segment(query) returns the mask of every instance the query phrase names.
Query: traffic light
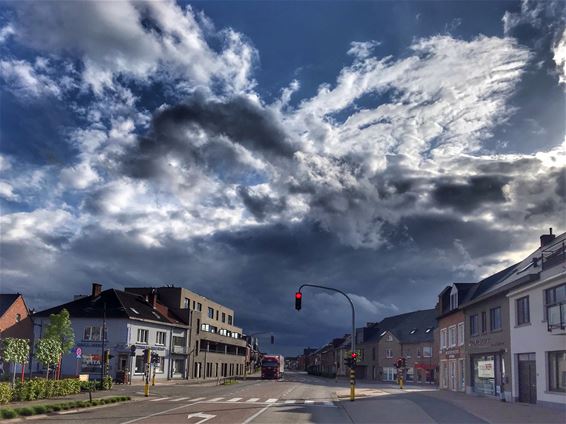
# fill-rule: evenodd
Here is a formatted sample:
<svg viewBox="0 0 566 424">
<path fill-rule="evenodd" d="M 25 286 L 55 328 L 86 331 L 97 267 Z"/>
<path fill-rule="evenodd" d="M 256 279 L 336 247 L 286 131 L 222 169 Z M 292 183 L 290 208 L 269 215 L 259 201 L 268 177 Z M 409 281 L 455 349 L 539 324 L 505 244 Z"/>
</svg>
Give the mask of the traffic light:
<svg viewBox="0 0 566 424">
<path fill-rule="evenodd" d="M 151 363 L 154 364 L 159 364 L 160 360 L 158 353 L 154 352 L 152 352 L 151 355 Z"/>
<path fill-rule="evenodd" d="M 402 367 L 405 368 L 406 366 L 406 359 L 404 356 L 402 359 Z"/>
<path fill-rule="evenodd" d="M 295 297 L 295 306 L 296 310 L 300 310 L 302 305 L 302 293 L 300 292 L 296 292 Z"/>
<path fill-rule="evenodd" d="M 353 359 L 350 357 L 348 357 L 344 359 L 344 363 L 347 367 L 352 368 L 353 366 Z"/>
<path fill-rule="evenodd" d="M 270 338 L 271 344 L 274 344 L 274 337 L 272 334 Z"/>
<path fill-rule="evenodd" d="M 135 345 L 131 345 L 130 348 L 130 356 L 135 356 L 136 352 L 136 347 Z"/>
<path fill-rule="evenodd" d="M 149 359 L 150 354 L 150 350 L 146 348 L 146 349 L 143 350 L 143 352 L 144 362 L 145 362 L 149 361 L 150 357 Z"/>
<path fill-rule="evenodd" d="M 396 369 L 397 368 L 401 368 L 403 365 L 403 360 L 402 358 L 398 358 L 395 364 Z"/>
</svg>

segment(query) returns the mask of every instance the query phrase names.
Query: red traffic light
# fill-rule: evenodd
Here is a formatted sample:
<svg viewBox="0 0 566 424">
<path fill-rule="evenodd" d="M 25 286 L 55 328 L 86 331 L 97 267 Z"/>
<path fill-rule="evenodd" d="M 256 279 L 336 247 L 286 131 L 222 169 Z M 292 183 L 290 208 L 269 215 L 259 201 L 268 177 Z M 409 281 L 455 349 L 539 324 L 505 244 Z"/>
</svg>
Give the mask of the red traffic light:
<svg viewBox="0 0 566 424">
<path fill-rule="evenodd" d="M 358 355 L 357 353 L 353 352 L 352 354 L 351 352 L 351 357 L 354 359 L 356 359 Z"/>
<path fill-rule="evenodd" d="M 296 310 L 300 310 L 302 306 L 302 293 L 300 292 L 296 292 L 295 297 L 295 306 Z"/>
<path fill-rule="evenodd" d="M 302 297 L 302 293 L 300 292 L 296 292 L 295 297 L 297 299 L 301 299 Z"/>
</svg>

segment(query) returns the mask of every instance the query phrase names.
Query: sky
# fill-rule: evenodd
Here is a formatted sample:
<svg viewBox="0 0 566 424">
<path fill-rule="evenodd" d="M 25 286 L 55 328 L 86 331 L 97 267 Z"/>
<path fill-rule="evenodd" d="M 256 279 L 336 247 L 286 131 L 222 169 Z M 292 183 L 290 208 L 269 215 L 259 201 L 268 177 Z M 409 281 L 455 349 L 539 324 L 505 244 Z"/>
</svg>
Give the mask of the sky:
<svg viewBox="0 0 566 424">
<path fill-rule="evenodd" d="M 347 333 L 351 327 L 349 306 L 340 295 L 306 288 L 301 312 L 294 310 L 294 293 L 302 283 L 326 285 L 346 291 L 355 302 L 358 326 L 396 314 L 434 307 L 440 290 L 455 282 L 474 282 L 520 260 L 538 247 L 538 237 L 552 227 L 556 234 L 565 231 L 566 191 L 566 62 L 565 3 L 561 1 L 398 1 L 352 2 L 298 1 L 124 2 L 97 1 L 3 2 L 0 11 L 0 292 L 23 292 L 29 307 L 39 310 L 71 300 L 74 294 L 89 293 L 92 281 L 109 288 L 173 284 L 188 288 L 234 309 L 235 323 L 247 333 L 267 332 L 275 335 L 275 346 L 263 341 L 264 350 L 291 355 Z"/>
</svg>

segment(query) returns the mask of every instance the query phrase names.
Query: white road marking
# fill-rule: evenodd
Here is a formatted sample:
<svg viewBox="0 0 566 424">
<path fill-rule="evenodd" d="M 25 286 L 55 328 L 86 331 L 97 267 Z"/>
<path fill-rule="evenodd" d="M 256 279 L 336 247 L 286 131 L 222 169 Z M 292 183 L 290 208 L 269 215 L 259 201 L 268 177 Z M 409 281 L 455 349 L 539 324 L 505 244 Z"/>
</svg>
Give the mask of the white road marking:
<svg viewBox="0 0 566 424">
<path fill-rule="evenodd" d="M 266 406 L 243 422 L 242 424 L 248 424 L 250 423 L 256 418 L 264 412 L 270 407 L 273 406 L 270 404 Z M 123 423 L 126 424 L 128 423 Z"/>
<path fill-rule="evenodd" d="M 130 420 L 120 423 L 123 424 L 129 424 L 149 418 L 156 416 L 165 414 L 179 409 L 186 408 L 189 406 L 195 405 L 193 404 L 186 404 L 179 406 L 162 411 L 144 416 Z"/>
<path fill-rule="evenodd" d="M 166 400 L 170 398 L 168 397 L 164 397 L 160 398 L 152 399 L 150 401 L 154 402 L 159 401 Z"/>
<path fill-rule="evenodd" d="M 256 402 L 261 399 L 259 398 L 251 398 L 246 401 L 247 402 Z"/>
<path fill-rule="evenodd" d="M 273 403 L 277 402 L 278 399 L 274 398 L 271 398 L 267 400 L 266 403 Z"/>
<path fill-rule="evenodd" d="M 219 398 L 214 398 L 209 400 L 209 402 L 217 402 L 224 399 L 223 397 L 217 397 Z"/>
<path fill-rule="evenodd" d="M 228 402 L 236 402 L 241 400 L 243 398 L 240 398 L 236 397 L 238 398 L 233 398 L 228 400 Z"/>
<path fill-rule="evenodd" d="M 204 400 L 205 399 L 207 398 L 203 397 L 199 397 L 201 398 L 196 398 L 191 400 L 191 402 L 195 402 Z"/>
<path fill-rule="evenodd" d="M 197 413 L 189 414 L 187 417 L 189 420 L 194 417 L 199 418 L 204 418 L 194 424 L 199 424 L 204 423 L 204 422 L 216 417 L 216 415 L 206 414 L 205 414 L 201 412 L 199 413 Z"/>
<path fill-rule="evenodd" d="M 334 406 L 334 403 L 330 401 L 326 401 L 325 400 L 324 405 L 329 406 Z"/>
<path fill-rule="evenodd" d="M 169 400 L 172 402 L 179 402 L 190 398 L 188 397 L 183 397 L 179 398 Z"/>
<path fill-rule="evenodd" d="M 314 401 L 312 400 L 306 400 L 305 399 L 304 404 L 314 404 Z"/>
<path fill-rule="evenodd" d="M 296 400 L 287 400 L 283 403 L 288 404 L 292 404 L 296 403 Z"/>
</svg>

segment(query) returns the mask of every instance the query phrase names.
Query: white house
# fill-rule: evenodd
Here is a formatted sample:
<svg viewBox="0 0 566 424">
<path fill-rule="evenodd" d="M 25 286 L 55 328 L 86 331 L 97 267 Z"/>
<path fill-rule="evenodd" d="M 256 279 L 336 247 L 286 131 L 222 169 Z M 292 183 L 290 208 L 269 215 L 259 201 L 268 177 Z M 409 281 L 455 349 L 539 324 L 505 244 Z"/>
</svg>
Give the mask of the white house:
<svg viewBox="0 0 566 424">
<path fill-rule="evenodd" d="M 566 253 L 565 248 L 566 232 L 555 238 L 552 232 L 541 237 L 541 247 L 520 265 L 525 273 L 538 273 L 535 280 L 508 293 L 511 340 L 511 350 L 513 381 L 512 394 L 515 401 L 552 405 L 563 407 L 566 402 Z"/>
<path fill-rule="evenodd" d="M 71 353 L 64 355 L 62 362 L 62 374 L 66 376 L 89 374 L 91 379 L 100 379 L 102 375 L 102 367 L 105 351 L 109 351 L 108 375 L 119 380 L 125 374 L 131 378 L 142 380 L 145 368 L 144 350 L 148 349 L 159 356 L 159 362 L 155 369 L 157 379 L 188 378 L 188 351 L 190 332 L 189 317 L 178 311 L 173 311 L 157 303 L 156 296 L 143 296 L 113 289 L 102 291 L 100 284 L 93 283 L 92 295 L 79 297 L 73 301 L 33 314 L 35 339 L 39 339 L 49 322 L 49 316 L 65 309 L 69 311 L 75 336 L 75 345 Z M 34 360 L 32 366 L 35 372 L 46 371 Z"/>
</svg>

